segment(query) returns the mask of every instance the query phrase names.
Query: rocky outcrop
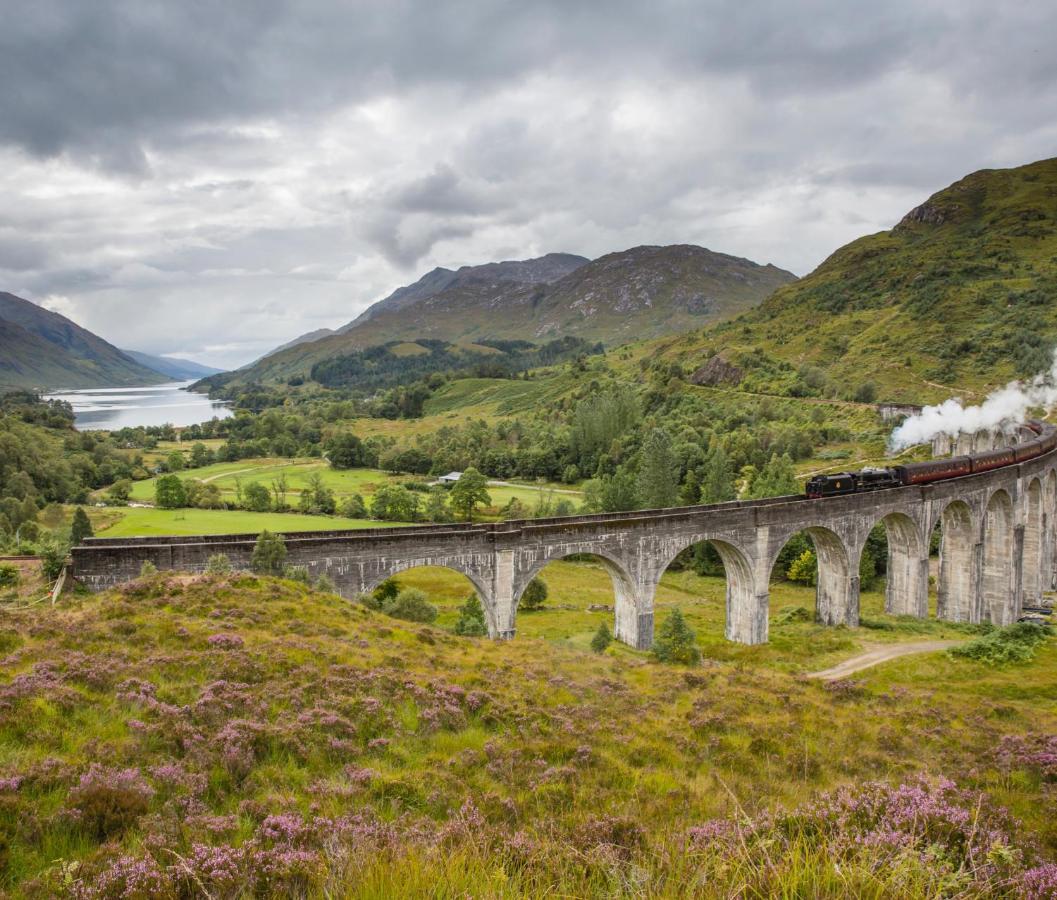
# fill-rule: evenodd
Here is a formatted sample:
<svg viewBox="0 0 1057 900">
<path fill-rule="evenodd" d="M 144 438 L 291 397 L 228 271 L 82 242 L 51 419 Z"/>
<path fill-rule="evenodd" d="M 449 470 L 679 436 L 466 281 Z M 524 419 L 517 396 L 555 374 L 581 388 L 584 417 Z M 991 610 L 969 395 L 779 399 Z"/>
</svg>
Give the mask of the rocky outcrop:
<svg viewBox="0 0 1057 900">
<path fill-rule="evenodd" d="M 708 386 L 731 385 L 736 386 L 742 381 L 744 374 L 742 370 L 719 355 L 712 357 L 704 364 L 694 371 L 690 378 L 691 382 L 698 385 Z"/>
</svg>

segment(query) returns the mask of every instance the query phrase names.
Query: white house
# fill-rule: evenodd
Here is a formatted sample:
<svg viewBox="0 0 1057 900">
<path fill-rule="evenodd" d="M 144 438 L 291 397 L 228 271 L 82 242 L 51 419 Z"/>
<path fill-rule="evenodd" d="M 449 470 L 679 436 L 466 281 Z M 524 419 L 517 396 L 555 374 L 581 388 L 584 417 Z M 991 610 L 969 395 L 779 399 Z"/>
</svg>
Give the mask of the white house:
<svg viewBox="0 0 1057 900">
<path fill-rule="evenodd" d="M 454 484 L 460 479 L 463 473 L 454 471 L 445 475 L 439 476 L 436 483 L 443 484 Z"/>
</svg>

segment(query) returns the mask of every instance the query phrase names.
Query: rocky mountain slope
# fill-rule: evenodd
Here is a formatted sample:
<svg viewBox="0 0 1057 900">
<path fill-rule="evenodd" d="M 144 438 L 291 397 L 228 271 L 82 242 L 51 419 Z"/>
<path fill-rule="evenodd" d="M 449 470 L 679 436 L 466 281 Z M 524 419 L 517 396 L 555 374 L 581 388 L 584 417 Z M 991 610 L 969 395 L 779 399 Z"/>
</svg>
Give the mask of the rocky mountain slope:
<svg viewBox="0 0 1057 900">
<path fill-rule="evenodd" d="M 101 387 L 152 384 L 169 380 L 166 376 L 143 365 L 106 341 L 63 316 L 9 293 L 0 292 L 0 389 L 13 387 L 36 389 Z"/>
<path fill-rule="evenodd" d="M 665 247 L 637 247 L 592 261 L 568 254 L 551 254 L 537 259 L 464 267 L 455 272 L 436 268 L 414 284 L 400 289 L 330 336 L 281 349 L 243 371 L 247 380 L 275 381 L 308 373 L 314 363 L 358 349 L 396 341 L 430 338 L 465 344 L 487 339 L 521 339 L 539 342 L 570 335 L 613 345 L 644 337 L 677 332 L 752 308 L 779 287 L 796 277 L 778 268 L 688 245 Z"/>
<path fill-rule="evenodd" d="M 677 361 L 689 377 L 715 384 L 813 396 L 832 390 L 869 397 L 871 381 L 882 399 L 929 400 L 949 396 L 952 386 L 980 389 L 1048 369 L 1057 340 L 1057 158 L 1010 169 L 978 171 L 941 190 L 910 212 L 891 230 L 860 238 L 837 250 L 808 276 L 779 290 L 755 310 L 738 319 L 704 331 L 689 343 L 642 349 L 647 356 Z"/>
</svg>

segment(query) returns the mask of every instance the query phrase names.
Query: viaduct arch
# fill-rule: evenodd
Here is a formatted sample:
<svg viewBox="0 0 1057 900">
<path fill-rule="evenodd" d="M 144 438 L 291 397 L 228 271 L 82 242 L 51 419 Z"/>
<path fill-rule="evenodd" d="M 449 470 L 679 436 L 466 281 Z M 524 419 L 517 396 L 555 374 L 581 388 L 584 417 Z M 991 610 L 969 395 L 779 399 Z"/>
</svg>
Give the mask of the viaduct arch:
<svg viewBox="0 0 1057 900">
<path fill-rule="evenodd" d="M 1024 606 L 1057 583 L 1057 455 L 1057 451 L 1014 465 L 945 481 L 813 500 L 799 495 L 693 507 L 479 524 L 430 525 L 285 535 L 290 563 L 304 566 L 313 577 L 327 574 L 344 596 L 351 597 L 404 570 L 418 566 L 445 566 L 467 575 L 481 598 L 492 638 L 514 637 L 518 602 L 529 581 L 549 562 L 580 553 L 599 558 L 615 584 L 615 636 L 641 650 L 653 644 L 654 594 L 667 565 L 687 546 L 706 540 L 718 550 L 726 572 L 726 638 L 754 645 L 768 640 L 769 577 L 779 552 L 795 533 L 806 530 L 814 544 L 818 561 L 817 616 L 825 624 L 855 626 L 859 623 L 859 561 L 872 526 L 883 521 L 889 546 L 886 611 L 923 618 L 928 611 L 929 541 L 937 522 L 942 530 L 938 584 L 938 616 L 947 620 L 1004 624 L 1017 620 Z M 161 569 L 203 571 L 211 553 L 226 553 L 234 565 L 248 567 L 257 535 L 90 539 L 72 550 L 72 575 L 97 591 L 137 577 L 144 560 Z"/>
</svg>

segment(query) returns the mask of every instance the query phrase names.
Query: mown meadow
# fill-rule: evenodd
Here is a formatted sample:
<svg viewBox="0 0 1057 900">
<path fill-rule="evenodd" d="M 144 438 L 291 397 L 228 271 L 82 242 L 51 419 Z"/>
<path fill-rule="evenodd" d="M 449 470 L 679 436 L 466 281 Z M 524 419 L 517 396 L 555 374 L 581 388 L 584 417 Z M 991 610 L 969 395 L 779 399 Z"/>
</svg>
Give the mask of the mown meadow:
<svg viewBox="0 0 1057 900">
<path fill-rule="evenodd" d="M 772 646 L 719 652 L 713 578 L 684 591 L 687 572 L 666 576 L 657 613 L 661 622 L 677 605 L 697 627 L 704 660 L 694 667 L 668 666 L 616 644 L 596 655 L 580 641 L 597 617 L 563 596 L 572 579 L 599 579 L 589 565 L 567 563 L 544 570 L 551 593 L 544 610 L 519 616 L 519 638 L 505 643 L 456 636 L 448 629 L 456 585 L 431 589 L 443 615 L 431 626 L 403 622 L 299 583 L 243 574 L 147 576 L 118 590 L 0 613 L 4 676 L 0 689 L 0 863 L 5 891 L 27 897 L 444 897 L 657 896 L 1049 897 L 1057 880 L 1057 641 L 1049 638 L 1024 665 L 996 667 L 943 654 L 908 657 L 830 685 L 798 675 L 852 648 L 815 650 L 826 635 L 782 610 L 809 603 L 809 591 L 791 586 L 776 592 Z M 854 642 L 890 634 L 881 627 L 828 635 Z M 435 569 L 406 574 L 428 589 Z M 880 626 L 876 594 L 865 601 Z"/>
</svg>

